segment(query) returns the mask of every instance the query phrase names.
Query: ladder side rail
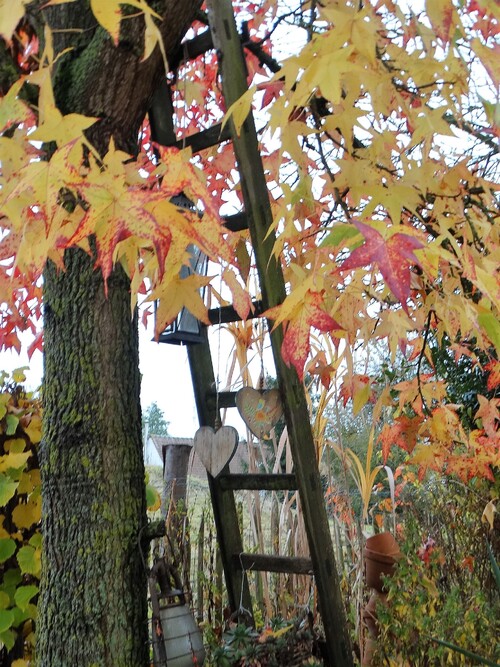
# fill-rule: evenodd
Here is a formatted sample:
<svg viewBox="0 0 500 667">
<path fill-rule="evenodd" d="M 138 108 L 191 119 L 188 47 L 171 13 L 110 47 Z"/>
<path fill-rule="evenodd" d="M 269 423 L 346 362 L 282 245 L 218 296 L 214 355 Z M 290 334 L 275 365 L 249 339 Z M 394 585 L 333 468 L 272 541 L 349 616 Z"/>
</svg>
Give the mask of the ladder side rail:
<svg viewBox="0 0 500 667">
<path fill-rule="evenodd" d="M 248 580 L 244 571 L 234 565 L 233 555 L 243 553 L 243 546 L 235 500 L 234 493 L 223 489 L 218 479 L 213 477 L 207 472 L 209 486 L 214 514 L 214 518 L 226 583 L 230 608 L 234 612 L 238 611 L 241 605 L 253 617 L 252 604 Z M 208 395 L 215 385 L 215 379 L 206 327 L 202 331 L 203 338 L 202 342 L 186 346 L 192 379 L 196 405 L 200 426 L 214 426 L 217 414 L 214 403 L 206 400 Z M 229 474 L 229 465 L 226 465 L 221 474 Z"/>
<path fill-rule="evenodd" d="M 294 369 L 286 366 L 281 356 L 283 331 L 280 325 L 271 334 L 271 342 L 282 398 L 306 529 L 319 597 L 319 604 L 324 626 L 329 662 L 336 667 L 352 667 L 353 660 L 344 607 L 318 467 L 316 461 L 316 453 L 303 386 Z M 264 306 L 271 307 L 282 303 L 285 297 L 285 286 L 282 272 L 272 252 L 275 239 L 274 233 L 268 234 L 272 219 L 269 196 L 261 161 L 254 121 L 251 112 L 243 125 L 239 137 L 233 130 L 233 143 L 242 181 L 242 191 L 261 284 Z M 224 94 L 228 108 L 247 91 L 245 62 L 236 26 L 231 0 L 207 0 L 209 21 L 215 46 L 220 56 L 219 64 Z"/>
</svg>

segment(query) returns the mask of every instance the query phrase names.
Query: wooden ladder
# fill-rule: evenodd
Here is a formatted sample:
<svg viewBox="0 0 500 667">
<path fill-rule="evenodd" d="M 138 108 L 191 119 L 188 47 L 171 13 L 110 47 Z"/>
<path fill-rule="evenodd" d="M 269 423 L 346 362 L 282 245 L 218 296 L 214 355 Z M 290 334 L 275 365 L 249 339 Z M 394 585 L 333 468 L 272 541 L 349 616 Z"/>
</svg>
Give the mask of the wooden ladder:
<svg viewBox="0 0 500 667">
<path fill-rule="evenodd" d="M 295 371 L 284 363 L 281 356 L 283 333 L 281 326 L 274 329 L 269 324 L 270 338 L 294 466 L 295 474 L 229 474 L 229 465 L 215 478 L 207 474 L 230 608 L 235 612 L 242 606 L 248 610 L 252 609 L 250 592 L 245 572 L 251 570 L 314 575 L 325 634 L 328 663 L 333 667 L 348 667 L 353 664 L 331 537 L 304 388 Z M 282 303 L 286 293 L 281 267 L 272 253 L 275 237 L 269 231 L 272 221 L 271 207 L 252 114 L 248 116 L 238 136 L 230 120 L 222 133 L 220 124 L 179 142 L 175 138 L 171 102 L 166 83 L 154 101 L 150 115 L 152 135 L 156 142 L 166 145 L 191 146 L 194 151 L 232 139 L 241 180 L 244 212 L 225 219 L 226 227 L 235 230 L 248 227 L 255 255 L 263 302 L 256 303 L 252 317 L 258 316 L 267 309 Z M 298 490 L 311 558 L 286 557 L 280 555 L 244 554 L 234 494 L 238 489 L 261 490 Z M 183 45 L 183 53 L 193 57 L 212 47 L 216 49 L 223 94 L 228 108 L 247 91 L 246 66 L 240 37 L 237 30 L 231 0 L 207 0 L 209 29 L 190 43 Z M 214 373 L 206 327 L 202 327 L 202 342 L 186 345 L 200 426 L 213 426 L 216 422 L 217 408 L 235 407 L 235 394 L 230 392 L 216 395 Z M 239 319 L 232 306 L 208 311 L 211 324 L 221 324 Z"/>
</svg>

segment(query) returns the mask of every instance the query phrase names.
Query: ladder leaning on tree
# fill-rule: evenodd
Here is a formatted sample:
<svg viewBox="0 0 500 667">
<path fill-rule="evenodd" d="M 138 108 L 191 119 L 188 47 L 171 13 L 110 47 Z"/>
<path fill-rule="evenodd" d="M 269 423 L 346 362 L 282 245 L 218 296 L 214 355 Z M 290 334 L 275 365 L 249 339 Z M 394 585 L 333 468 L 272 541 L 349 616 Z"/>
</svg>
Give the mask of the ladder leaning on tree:
<svg viewBox="0 0 500 667">
<path fill-rule="evenodd" d="M 294 369 L 287 366 L 281 358 L 282 330 L 280 326 L 271 331 L 271 343 L 295 471 L 293 475 L 262 474 L 230 475 L 228 466 L 215 478 L 208 474 L 210 492 L 230 606 L 234 612 L 242 605 L 247 609 L 252 609 L 249 587 L 245 574 L 247 570 L 314 574 L 325 635 L 329 665 L 333 667 L 350 667 L 353 663 L 335 560 L 304 389 Z M 237 229 L 248 227 L 255 255 L 262 297 L 251 317 L 257 316 L 267 309 L 280 304 L 285 299 L 285 285 L 281 268 L 273 254 L 274 234 L 269 232 L 272 221 L 271 207 L 252 114 L 247 117 L 238 136 L 230 120 L 222 134 L 220 125 L 178 142 L 173 129 L 173 110 L 166 83 L 154 101 L 150 115 L 152 134 L 155 141 L 164 145 L 190 145 L 195 151 L 232 139 L 242 186 L 244 212 L 225 220 L 228 228 Z M 300 497 L 311 559 L 271 555 L 244 553 L 234 497 L 236 489 L 288 490 L 297 489 Z M 217 54 L 223 94 L 228 108 L 247 91 L 246 66 L 240 37 L 237 30 L 231 0 L 207 0 L 209 29 L 196 39 L 196 45 L 185 44 L 183 52 L 193 57 L 199 53 L 198 47 L 201 42 L 205 50 L 215 46 Z M 200 426 L 214 426 L 219 408 L 235 406 L 233 393 L 214 395 L 215 379 L 206 328 L 202 328 L 202 342 L 188 345 L 188 354 Z M 218 324 L 238 319 L 233 309 L 228 307 L 210 313 L 211 323 Z"/>
</svg>

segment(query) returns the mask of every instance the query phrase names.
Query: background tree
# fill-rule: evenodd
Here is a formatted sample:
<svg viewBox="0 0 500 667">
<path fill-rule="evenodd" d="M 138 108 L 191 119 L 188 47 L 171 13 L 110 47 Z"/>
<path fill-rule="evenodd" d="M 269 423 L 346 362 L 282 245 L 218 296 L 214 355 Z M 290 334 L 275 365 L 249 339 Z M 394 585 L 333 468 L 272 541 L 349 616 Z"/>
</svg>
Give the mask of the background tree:
<svg viewBox="0 0 500 667">
<path fill-rule="evenodd" d="M 168 436 L 168 431 L 169 423 L 165 418 L 164 413 L 156 402 L 152 402 L 146 409 L 143 415 L 143 419 L 144 429 L 146 429 L 146 423 L 147 425 L 147 431 L 150 435 L 155 434 L 153 435 Z"/>
</svg>

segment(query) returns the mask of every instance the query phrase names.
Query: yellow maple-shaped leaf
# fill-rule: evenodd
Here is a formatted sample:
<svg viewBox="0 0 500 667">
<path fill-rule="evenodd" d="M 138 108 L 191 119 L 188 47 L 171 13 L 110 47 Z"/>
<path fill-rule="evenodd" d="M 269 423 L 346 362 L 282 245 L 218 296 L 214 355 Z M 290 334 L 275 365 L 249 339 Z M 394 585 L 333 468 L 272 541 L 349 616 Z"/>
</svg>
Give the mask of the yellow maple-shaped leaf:
<svg viewBox="0 0 500 667">
<path fill-rule="evenodd" d="M 162 268 L 170 242 L 168 230 L 163 230 L 146 205 L 150 203 L 150 197 L 146 191 L 138 188 L 127 188 L 123 180 L 106 178 L 104 173 L 102 178 L 95 183 L 88 182 L 83 191 L 89 207 L 76 232 L 70 240 L 70 244 L 77 244 L 95 234 L 98 262 L 101 267 L 105 281 L 109 277 L 116 257 L 115 253 L 118 243 L 134 236 L 142 240 L 148 240 L 155 250 L 159 258 L 159 264 Z"/>
<path fill-rule="evenodd" d="M 0 131 L 2 132 L 7 128 L 15 124 L 24 122 L 28 120 L 30 116 L 30 109 L 17 97 L 26 80 L 22 77 L 14 83 L 6 94 L 0 100 Z"/>
<path fill-rule="evenodd" d="M 28 4 L 28 0 L 0 0 L 0 34 L 6 41 L 10 43 L 13 34 L 19 22 L 23 17 L 25 13 L 25 5 Z"/>
<path fill-rule="evenodd" d="M 169 281 L 164 281 L 158 285 L 148 300 L 158 300 L 156 315 L 156 323 L 155 332 L 158 336 L 165 328 L 169 324 L 174 320 L 183 307 L 187 308 L 197 319 L 206 324 L 209 324 L 207 313 L 207 309 L 201 297 L 200 290 L 209 284 L 211 278 L 209 277 L 192 274 L 185 278 L 178 276 Z"/>
<path fill-rule="evenodd" d="M 236 133 L 239 137 L 242 126 L 251 111 L 252 102 L 255 91 L 255 87 L 251 87 L 229 107 L 223 120 L 222 130 L 230 118 L 232 119 Z"/>
<path fill-rule="evenodd" d="M 140 0 L 127 0 L 125 3 L 120 0 L 107 0 L 103 3 L 102 0 L 91 0 L 90 4 L 92 12 L 99 23 L 111 36 L 115 45 L 117 45 L 119 40 L 120 24 L 122 18 L 121 5 L 130 5 L 135 7 L 144 12 L 146 16 L 153 16 L 161 20 L 161 17 L 148 6 L 147 3 Z"/>
<path fill-rule="evenodd" d="M 63 115 L 61 113 L 54 104 L 48 104 L 45 108 L 44 121 L 30 136 L 31 139 L 46 142 L 55 141 L 59 147 L 63 146 L 77 140 L 84 140 L 83 132 L 94 124 L 99 119 L 95 117 L 90 117 L 74 113 Z"/>
<path fill-rule="evenodd" d="M 90 4 L 92 12 L 99 23 L 110 35 L 116 45 L 118 44 L 120 27 L 120 24 L 122 17 L 120 4 L 124 4 L 117 0 L 107 0 L 103 3 L 102 0 L 91 0 Z"/>
<path fill-rule="evenodd" d="M 165 70 L 169 72 L 169 68 L 163 40 L 161 33 L 154 21 L 154 17 L 160 18 L 158 15 L 151 11 L 146 11 L 144 16 L 145 20 L 144 51 L 143 60 L 147 60 L 154 51 L 157 45 L 159 47 L 162 54 Z"/>
<path fill-rule="evenodd" d="M 222 277 L 225 282 L 231 291 L 233 299 L 233 305 L 236 311 L 242 320 L 246 320 L 248 316 L 251 306 L 251 299 L 249 293 L 242 287 L 238 281 L 235 273 L 230 269 L 225 269 L 223 272 Z"/>
</svg>

